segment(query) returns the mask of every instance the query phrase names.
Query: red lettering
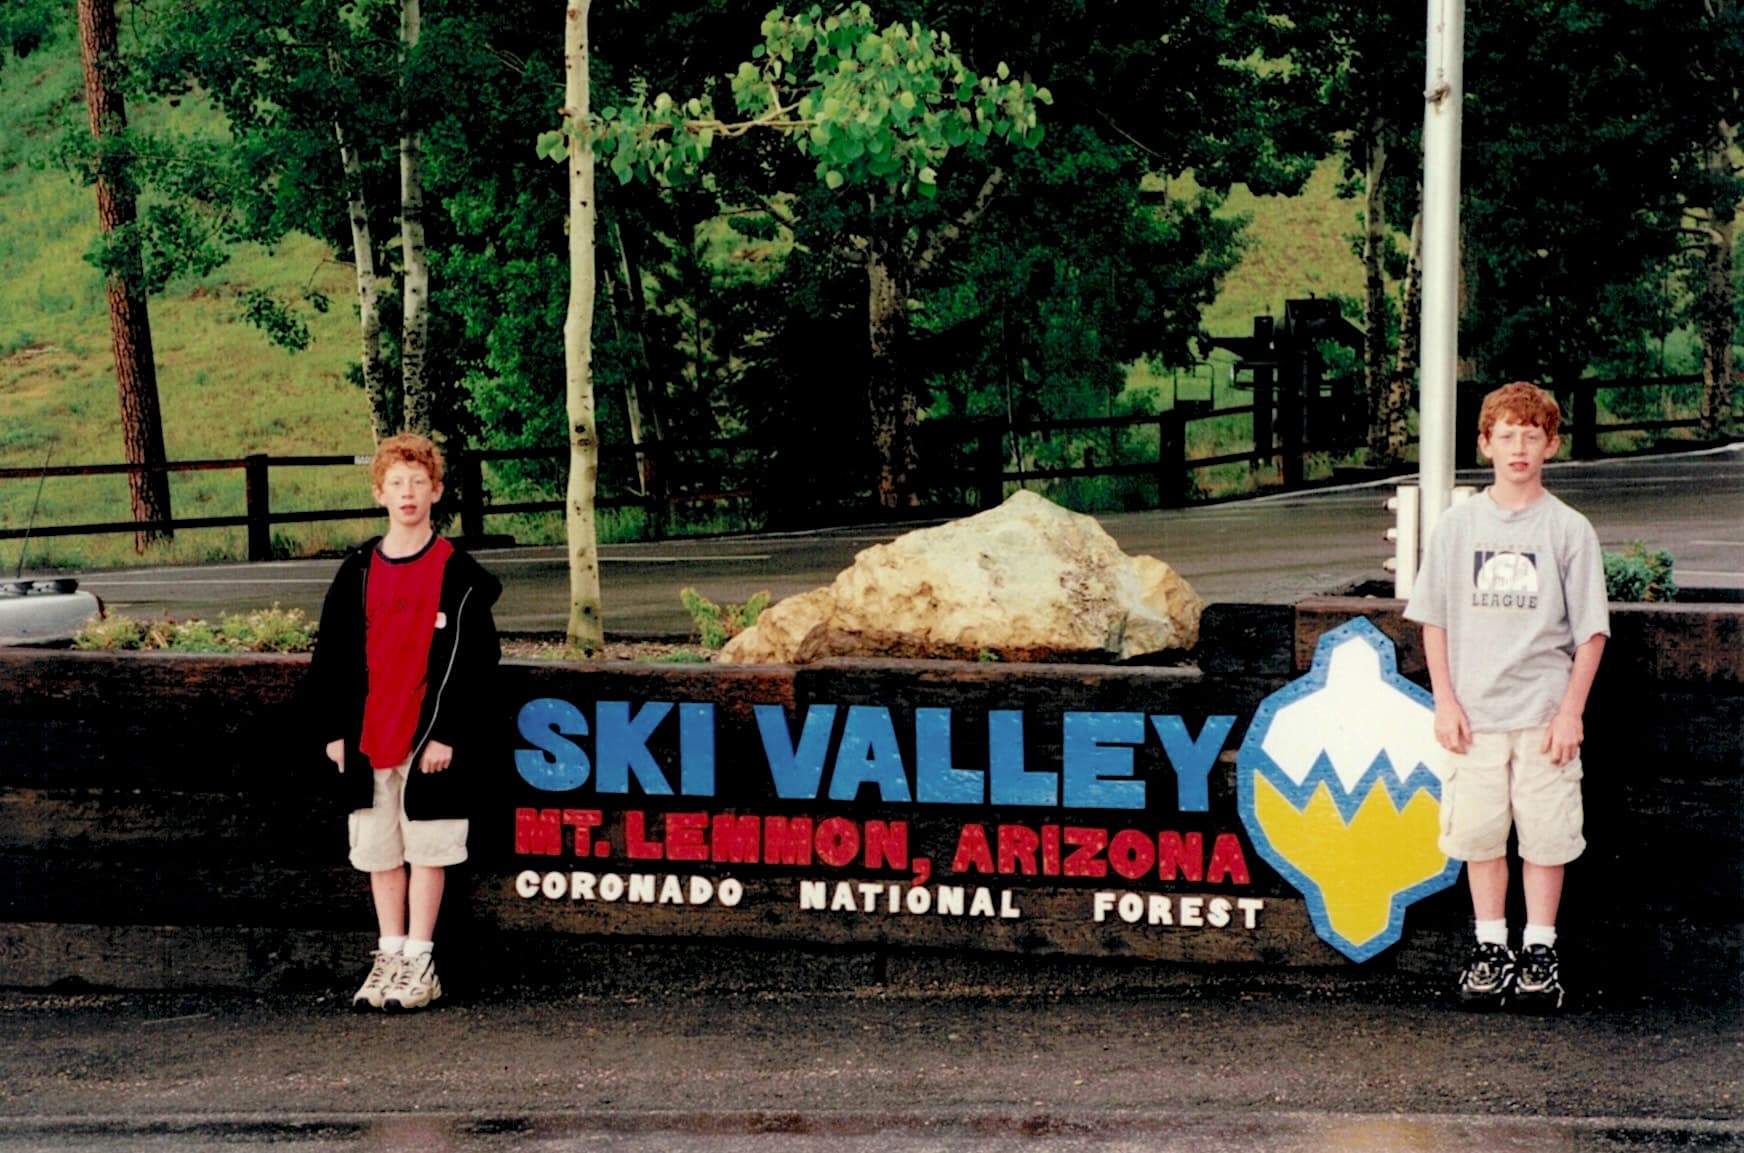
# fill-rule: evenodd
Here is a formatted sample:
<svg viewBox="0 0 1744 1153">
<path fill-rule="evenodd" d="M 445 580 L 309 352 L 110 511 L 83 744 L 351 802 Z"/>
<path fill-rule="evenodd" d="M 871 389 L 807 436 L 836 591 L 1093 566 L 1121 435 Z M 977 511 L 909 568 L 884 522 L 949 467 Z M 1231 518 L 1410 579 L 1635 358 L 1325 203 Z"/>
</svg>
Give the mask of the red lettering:
<svg viewBox="0 0 1744 1153">
<path fill-rule="evenodd" d="M 898 869 L 909 868 L 908 843 L 907 838 L 908 826 L 906 821 L 887 822 L 880 820 L 868 820 L 864 827 L 865 861 L 866 867 L 874 869 L 887 867 Z"/>
<path fill-rule="evenodd" d="M 761 820 L 756 816 L 736 816 L 732 814 L 716 814 L 713 819 L 711 833 L 712 860 L 717 863 L 755 863 L 759 855 Z"/>
<path fill-rule="evenodd" d="M 1041 842 L 1038 834 L 1027 826 L 1002 824 L 997 828 L 998 872 L 1002 874 L 1020 873 L 1034 876 L 1037 872 L 1037 850 Z"/>
<path fill-rule="evenodd" d="M 632 810 L 625 813 L 625 837 L 628 856 L 632 859 L 656 860 L 664 857 L 664 847 L 661 842 L 647 840 L 645 828 L 645 812 Z"/>
<path fill-rule="evenodd" d="M 1063 830 L 1064 843 L 1074 849 L 1064 860 L 1063 871 L 1065 876 L 1104 877 L 1107 872 L 1107 861 L 1100 859 L 1100 854 L 1107 846 L 1108 834 L 1106 829 L 1067 826 Z"/>
<path fill-rule="evenodd" d="M 1246 885 L 1250 883 L 1249 872 L 1239 840 L 1233 833 L 1218 833 L 1207 870 L 1207 882 L 1218 883 L 1226 874 L 1232 883 Z"/>
<path fill-rule="evenodd" d="M 859 851 L 861 838 L 858 828 L 853 822 L 841 817 L 828 817 L 818 825 L 815 840 L 817 855 L 824 863 L 836 867 L 841 867 L 852 863 Z"/>
<path fill-rule="evenodd" d="M 562 823 L 575 829 L 573 841 L 575 855 L 579 857 L 589 857 L 593 852 L 591 831 L 603 823 L 603 813 L 599 810 L 564 809 L 562 813 Z"/>
<path fill-rule="evenodd" d="M 1124 829 L 1115 834 L 1109 846 L 1109 862 L 1117 873 L 1131 881 L 1148 873 L 1155 862 L 1155 853 L 1149 836 L 1136 830 Z"/>
<path fill-rule="evenodd" d="M 703 831 L 708 827 L 709 817 L 706 812 L 691 813 L 668 813 L 665 820 L 666 850 L 667 859 L 691 861 L 707 860 L 708 847 L 703 838 Z"/>
<path fill-rule="evenodd" d="M 1180 877 L 1196 883 L 1202 879 L 1203 853 L 1203 835 L 1199 832 L 1190 832 L 1183 838 L 1180 833 L 1172 831 L 1158 832 L 1156 853 L 1159 879 L 1172 881 Z"/>
<path fill-rule="evenodd" d="M 1042 873 L 1048 876 L 1058 876 L 1062 872 L 1060 830 L 1058 825 L 1044 825 L 1042 829 Z"/>
<path fill-rule="evenodd" d="M 764 863 L 807 866 L 812 863 L 813 823 L 811 817 L 795 817 L 790 820 L 777 815 L 765 818 L 764 835 Z"/>
<path fill-rule="evenodd" d="M 962 873 L 972 870 L 987 873 L 994 873 L 994 862 L 984 826 L 977 822 L 962 826 L 957 847 L 951 866 L 953 872 Z"/>
<path fill-rule="evenodd" d="M 561 811 L 554 809 L 516 808 L 515 853 L 525 855 L 560 855 L 562 850 Z"/>
</svg>

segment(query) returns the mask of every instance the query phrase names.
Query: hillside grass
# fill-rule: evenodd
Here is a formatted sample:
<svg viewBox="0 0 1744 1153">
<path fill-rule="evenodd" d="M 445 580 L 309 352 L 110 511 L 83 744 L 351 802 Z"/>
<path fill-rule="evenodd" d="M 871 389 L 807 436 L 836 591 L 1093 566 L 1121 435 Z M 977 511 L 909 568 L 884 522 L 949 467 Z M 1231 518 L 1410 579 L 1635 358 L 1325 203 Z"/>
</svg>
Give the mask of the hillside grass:
<svg viewBox="0 0 1744 1153">
<path fill-rule="evenodd" d="M 83 258 L 96 234 L 94 195 L 52 163 L 53 142 L 64 132 L 84 130 L 76 40 L 65 37 L 29 57 L 0 66 L 0 468 L 122 462 L 103 279 Z M 315 239 L 295 238 L 272 250 L 245 247 L 209 277 L 175 282 L 149 306 L 169 460 L 238 459 L 248 453 L 363 455 L 372 450 L 364 396 L 346 379 L 357 341 L 352 271 Z M 1204 321 L 1216 334 L 1246 334 L 1256 313 L 1280 316 L 1287 297 L 1359 290 L 1361 266 L 1349 249 L 1356 205 L 1334 195 L 1335 163 L 1326 164 L 1299 198 L 1256 197 L 1237 187 L 1224 211 L 1249 217 L 1247 252 Z M 134 556 L 131 534 L 0 540 L 0 569 L 37 571 L 233 559 L 246 555 L 245 529 L 185 530 L 143 558 Z M 46 525 L 128 519 L 125 477 L 47 478 L 40 490 L 35 479 L 0 480 L 0 528 Z M 240 317 L 239 298 L 260 287 L 294 296 L 309 286 L 334 302 L 329 313 L 309 317 L 312 345 L 298 354 L 277 348 Z M 273 469 L 272 505 L 279 512 L 368 506 L 368 473 L 361 467 Z M 1133 366 L 1126 402 L 1167 408 L 1174 397 L 1214 396 L 1219 407 L 1246 403 L 1249 395 L 1230 386 L 1227 356 L 1218 368 L 1171 374 Z M 172 508 L 181 517 L 239 515 L 245 510 L 240 469 L 171 474 Z M 290 556 L 343 546 L 368 533 L 371 522 L 342 521 L 277 527 L 274 550 Z M 152 105 L 130 109 L 139 124 L 222 132 L 221 117 L 192 97 L 175 110 Z M 1081 508 L 1120 507 L 1146 499 L 1138 491 L 1115 491 L 1095 480 L 1057 487 L 1052 494 Z M 1247 435 L 1242 417 L 1193 425 L 1189 454 L 1217 452 Z M 528 541 L 562 539 L 556 514 L 492 519 L 486 528 Z M 602 540 L 637 536 L 639 512 L 601 514 Z M 1234 470 L 1216 486 L 1240 485 Z"/>
</svg>

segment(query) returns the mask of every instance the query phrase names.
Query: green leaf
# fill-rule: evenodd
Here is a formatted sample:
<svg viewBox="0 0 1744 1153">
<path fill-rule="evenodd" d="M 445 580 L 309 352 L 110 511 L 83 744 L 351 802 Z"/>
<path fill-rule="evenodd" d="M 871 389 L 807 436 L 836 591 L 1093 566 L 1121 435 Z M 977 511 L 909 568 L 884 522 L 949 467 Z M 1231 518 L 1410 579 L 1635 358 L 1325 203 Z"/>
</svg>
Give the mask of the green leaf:
<svg viewBox="0 0 1744 1153">
<path fill-rule="evenodd" d="M 923 189 L 936 185 L 937 174 L 934 168 L 930 166 L 925 166 L 920 169 L 918 173 L 918 178 Z M 923 190 L 923 195 L 927 194 Z"/>
<path fill-rule="evenodd" d="M 832 191 L 841 188 L 845 182 L 845 178 L 841 172 L 834 169 L 829 169 L 825 174 L 825 182 L 827 187 Z"/>
<path fill-rule="evenodd" d="M 761 59 L 766 55 L 767 51 L 766 45 L 759 44 L 753 47 L 751 54 L 753 59 Z"/>
</svg>

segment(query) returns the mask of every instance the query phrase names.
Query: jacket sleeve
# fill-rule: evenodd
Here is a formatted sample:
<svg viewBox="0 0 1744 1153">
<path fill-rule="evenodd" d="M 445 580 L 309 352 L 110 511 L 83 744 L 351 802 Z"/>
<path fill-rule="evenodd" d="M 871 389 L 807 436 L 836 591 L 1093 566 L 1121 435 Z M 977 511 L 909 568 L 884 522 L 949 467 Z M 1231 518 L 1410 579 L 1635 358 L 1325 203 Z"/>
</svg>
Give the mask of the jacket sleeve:
<svg viewBox="0 0 1744 1153">
<path fill-rule="evenodd" d="M 357 594 L 350 559 L 338 571 L 324 598 L 315 644 L 305 682 L 305 716 L 311 733 L 317 736 L 322 747 L 336 739 L 355 741 L 359 734 L 352 732 L 359 670 L 355 654 L 361 633 L 361 608 L 354 600 Z"/>
<path fill-rule="evenodd" d="M 473 746 L 491 729 L 497 714 L 497 670 L 501 655 L 500 643 L 490 601 L 487 597 L 480 606 L 467 608 L 465 618 L 460 624 L 453 681 L 444 696 L 451 704 L 439 710 L 431 725 L 430 739 L 446 744 L 460 752 L 474 753 Z"/>
</svg>

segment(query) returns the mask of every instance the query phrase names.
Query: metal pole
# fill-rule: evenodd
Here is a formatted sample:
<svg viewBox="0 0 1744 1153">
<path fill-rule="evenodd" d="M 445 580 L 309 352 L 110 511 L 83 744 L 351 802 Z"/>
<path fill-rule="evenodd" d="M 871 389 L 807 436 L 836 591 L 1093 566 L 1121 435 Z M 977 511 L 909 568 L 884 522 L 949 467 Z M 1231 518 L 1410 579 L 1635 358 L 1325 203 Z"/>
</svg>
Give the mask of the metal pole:
<svg viewBox="0 0 1744 1153">
<path fill-rule="evenodd" d="M 1422 242 L 1420 446 L 1420 511 L 1422 540 L 1428 541 L 1442 512 L 1450 505 L 1454 473 L 1455 397 L 1457 380 L 1460 162 L 1464 0 L 1428 0 L 1422 213 Z"/>
</svg>

